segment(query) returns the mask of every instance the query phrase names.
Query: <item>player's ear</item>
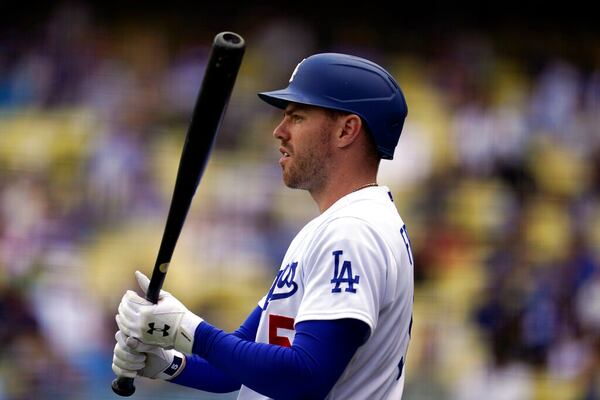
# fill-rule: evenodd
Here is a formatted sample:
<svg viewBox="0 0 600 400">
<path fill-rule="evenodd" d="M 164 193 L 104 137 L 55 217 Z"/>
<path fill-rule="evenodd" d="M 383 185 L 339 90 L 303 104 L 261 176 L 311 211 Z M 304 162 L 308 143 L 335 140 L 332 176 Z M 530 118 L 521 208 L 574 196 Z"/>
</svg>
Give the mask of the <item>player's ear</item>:
<svg viewBox="0 0 600 400">
<path fill-rule="evenodd" d="M 348 114 L 339 118 L 338 122 L 339 124 L 339 128 L 337 137 L 338 147 L 343 148 L 348 146 L 354 142 L 357 138 L 361 130 L 362 126 L 362 120 L 358 115 L 354 114 Z"/>
</svg>

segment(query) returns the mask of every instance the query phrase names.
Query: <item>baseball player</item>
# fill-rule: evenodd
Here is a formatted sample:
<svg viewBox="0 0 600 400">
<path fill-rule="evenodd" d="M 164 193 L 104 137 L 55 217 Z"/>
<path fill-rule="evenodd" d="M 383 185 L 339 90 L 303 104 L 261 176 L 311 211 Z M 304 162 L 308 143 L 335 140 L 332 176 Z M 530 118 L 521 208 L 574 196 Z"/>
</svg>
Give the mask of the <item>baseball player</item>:
<svg viewBox="0 0 600 400">
<path fill-rule="evenodd" d="M 378 65 L 365 59 L 343 54 L 326 53 L 311 56 L 299 63 L 285 89 L 258 94 L 261 99 L 283 111 L 283 118 L 272 134 L 280 144 L 280 162 L 284 182 L 288 187 L 307 190 L 320 209 L 320 215 L 308 223 L 292 241 L 269 291 L 237 331 L 226 334 L 190 311 L 170 293 L 162 291 L 158 304 L 153 304 L 129 290 L 123 297 L 116 318 L 119 327 L 113 360 L 113 370 L 117 376 L 157 378 L 211 392 L 239 391 L 238 399 L 401 399 L 404 384 L 406 355 L 412 324 L 414 262 L 407 229 L 397 211 L 388 187 L 377 185 L 376 177 L 380 159 L 392 159 L 407 113 L 407 107 L 401 90 L 391 75 Z M 148 288 L 149 279 L 137 271 L 136 277 L 143 292 Z"/>
</svg>

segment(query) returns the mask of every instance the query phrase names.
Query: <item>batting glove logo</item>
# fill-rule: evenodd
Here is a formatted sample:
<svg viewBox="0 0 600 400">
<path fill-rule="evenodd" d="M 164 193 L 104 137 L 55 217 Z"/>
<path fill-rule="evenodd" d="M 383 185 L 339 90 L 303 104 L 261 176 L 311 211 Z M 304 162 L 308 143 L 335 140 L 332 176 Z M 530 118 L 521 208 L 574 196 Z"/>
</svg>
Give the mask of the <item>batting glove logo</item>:
<svg viewBox="0 0 600 400">
<path fill-rule="evenodd" d="M 160 332 L 162 332 L 162 336 L 165 337 L 169 335 L 168 331 L 170 328 L 170 326 L 166 324 L 165 323 L 164 328 L 155 328 L 155 323 L 153 322 L 148 324 L 148 325 L 150 329 L 146 332 L 152 335 L 155 331 Z"/>
</svg>

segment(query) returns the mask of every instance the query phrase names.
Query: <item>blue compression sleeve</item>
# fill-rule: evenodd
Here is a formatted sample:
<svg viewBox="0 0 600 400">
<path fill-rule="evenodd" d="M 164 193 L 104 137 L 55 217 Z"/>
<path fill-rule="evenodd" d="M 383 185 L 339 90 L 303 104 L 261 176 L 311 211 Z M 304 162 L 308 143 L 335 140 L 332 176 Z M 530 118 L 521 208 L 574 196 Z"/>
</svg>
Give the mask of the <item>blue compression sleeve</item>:
<svg viewBox="0 0 600 400">
<path fill-rule="evenodd" d="M 241 387 L 240 381 L 233 378 L 219 369 L 210 364 L 200 356 L 193 354 L 191 355 L 186 355 L 186 365 L 183 371 L 175 378 L 170 381 L 170 382 L 198 389 L 215 393 L 225 393 L 237 390 Z M 260 307 L 256 307 L 246 320 L 233 334 L 235 336 L 243 340 L 254 341 L 260 320 L 262 310 Z"/>
<path fill-rule="evenodd" d="M 196 355 L 186 355 L 186 365 L 182 372 L 169 382 L 214 393 L 226 393 L 235 391 L 240 389 L 241 385 L 240 381 L 233 378 L 219 369 L 211 365 L 201 357 Z"/>
<path fill-rule="evenodd" d="M 366 323 L 353 319 L 339 319 L 341 320 L 307 321 L 297 323 L 295 338 L 291 348 L 244 340 L 234 335 L 225 333 L 205 322 L 201 323 L 196 330 L 193 352 L 199 355 L 211 364 L 250 388 L 264 395 L 277 399 L 298 399 L 303 398 L 320 399 L 325 398 L 355 353 L 359 346 L 363 344 L 369 333 L 369 328 Z"/>
<path fill-rule="evenodd" d="M 261 307 L 257 306 L 247 318 L 246 320 L 233 334 L 241 339 L 251 341 L 255 341 L 256 335 L 260 321 L 262 311 Z"/>
</svg>

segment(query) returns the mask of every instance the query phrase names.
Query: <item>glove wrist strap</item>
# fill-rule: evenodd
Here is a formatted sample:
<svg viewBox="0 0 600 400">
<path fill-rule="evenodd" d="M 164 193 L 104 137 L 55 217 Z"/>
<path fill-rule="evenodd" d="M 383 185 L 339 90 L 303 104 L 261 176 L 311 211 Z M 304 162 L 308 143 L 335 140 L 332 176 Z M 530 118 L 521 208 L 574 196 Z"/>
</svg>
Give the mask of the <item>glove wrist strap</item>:
<svg viewBox="0 0 600 400">
<path fill-rule="evenodd" d="M 159 379 L 168 380 L 174 379 L 176 377 L 182 372 L 186 364 L 186 360 L 185 356 L 181 353 L 175 351 L 173 355 L 173 359 L 170 365 L 165 370 L 160 373 L 158 377 Z"/>
<path fill-rule="evenodd" d="M 194 337 L 197 326 L 204 320 L 193 313 L 188 311 L 184 315 L 181 321 L 174 343 L 174 348 L 179 351 L 183 352 L 185 354 L 191 354 L 193 346 L 194 341 Z"/>
</svg>

